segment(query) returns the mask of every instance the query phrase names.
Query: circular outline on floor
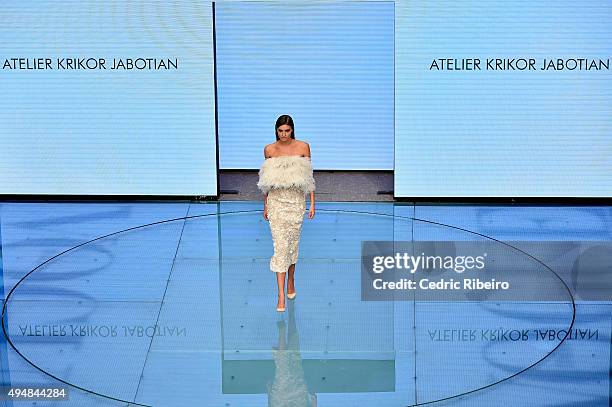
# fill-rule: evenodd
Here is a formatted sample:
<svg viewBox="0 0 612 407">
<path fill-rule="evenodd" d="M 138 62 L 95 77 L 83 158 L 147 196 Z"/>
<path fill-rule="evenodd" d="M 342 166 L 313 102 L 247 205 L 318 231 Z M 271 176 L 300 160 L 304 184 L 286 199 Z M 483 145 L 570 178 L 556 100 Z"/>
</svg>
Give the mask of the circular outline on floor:
<svg viewBox="0 0 612 407">
<path fill-rule="evenodd" d="M 9 292 L 5 299 L 2 311 L 2 329 L 4 337 L 14 351 L 24 360 L 39 371 L 60 382 L 72 387 L 94 395 L 130 405 L 146 407 L 156 407 L 154 406 L 121 399 L 90 390 L 64 380 L 42 369 L 22 354 L 13 343 L 6 332 L 5 317 L 8 302 L 14 291 L 25 279 L 42 266 L 54 259 L 68 252 L 98 240 L 129 231 L 154 225 L 195 218 L 246 213 L 261 213 L 263 210 L 250 210 L 246 211 L 236 211 L 187 216 L 140 225 L 98 237 L 65 250 L 43 262 L 22 277 Z M 411 404 L 406 407 L 415 407 L 427 405 L 461 397 L 494 386 L 510 379 L 528 370 L 544 360 L 557 350 L 563 344 L 570 333 L 575 321 L 576 313 L 576 304 L 570 289 L 560 276 L 551 268 L 540 260 L 525 251 L 492 237 L 460 227 L 408 216 L 394 215 L 372 212 L 341 210 L 318 210 L 322 212 L 334 212 L 384 216 L 428 223 L 455 229 L 474 234 L 507 246 L 524 254 L 543 266 L 556 276 L 566 288 L 572 303 L 572 320 L 562 340 L 548 353 L 543 357 L 520 371 L 488 385 L 452 396 L 426 402 Z"/>
</svg>

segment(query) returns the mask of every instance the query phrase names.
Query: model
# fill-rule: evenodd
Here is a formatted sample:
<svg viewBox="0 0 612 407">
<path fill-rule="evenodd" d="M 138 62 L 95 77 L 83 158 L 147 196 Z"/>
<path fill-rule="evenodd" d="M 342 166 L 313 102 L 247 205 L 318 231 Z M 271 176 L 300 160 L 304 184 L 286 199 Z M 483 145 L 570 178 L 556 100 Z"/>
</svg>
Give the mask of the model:
<svg viewBox="0 0 612 407">
<path fill-rule="evenodd" d="M 264 151 L 264 162 L 259 171 L 259 180 L 257 185 L 264 195 L 264 209 L 263 218 L 269 222 L 273 241 L 274 253 L 270 261 L 270 269 L 277 274 L 278 293 L 277 311 L 281 312 L 285 311 L 285 278 L 287 274 L 287 297 L 292 300 L 296 295 L 294 275 L 298 252 L 298 245 L 306 206 L 305 195 L 310 192 L 310 200 L 309 219 L 313 219 L 315 212 L 314 192 L 315 188 L 309 143 L 295 139 L 293 119 L 288 115 L 282 115 L 277 120 L 275 126 L 276 142 L 265 146 Z"/>
</svg>

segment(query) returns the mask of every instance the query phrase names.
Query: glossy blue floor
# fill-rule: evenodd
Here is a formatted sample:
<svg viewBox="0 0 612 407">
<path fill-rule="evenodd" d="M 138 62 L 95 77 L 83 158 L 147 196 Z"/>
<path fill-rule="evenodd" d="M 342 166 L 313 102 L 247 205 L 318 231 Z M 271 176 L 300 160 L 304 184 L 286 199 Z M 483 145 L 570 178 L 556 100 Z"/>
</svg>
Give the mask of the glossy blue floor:
<svg viewBox="0 0 612 407">
<path fill-rule="evenodd" d="M 611 359 L 610 242 L 612 238 L 612 207 L 599 206 L 552 206 L 418 205 L 402 203 L 318 203 L 314 220 L 304 219 L 296 273 L 297 298 L 287 302 L 287 313 L 276 313 L 276 280 L 268 265 L 273 247 L 268 223 L 263 219 L 261 201 L 224 201 L 207 203 L 51 203 L 4 202 L 0 204 L 1 268 L 4 284 L 3 333 L 0 356 L 3 386 L 66 388 L 70 398 L 62 402 L 41 399 L 26 401 L 3 400 L 1 405 L 72 406 L 380 406 L 610 406 L 611 393 L 610 369 Z M 519 252 L 535 261 L 523 280 L 530 285 L 539 274 L 541 284 L 568 288 L 566 299 L 545 301 L 362 301 L 361 241 L 471 241 L 510 242 Z"/>
</svg>

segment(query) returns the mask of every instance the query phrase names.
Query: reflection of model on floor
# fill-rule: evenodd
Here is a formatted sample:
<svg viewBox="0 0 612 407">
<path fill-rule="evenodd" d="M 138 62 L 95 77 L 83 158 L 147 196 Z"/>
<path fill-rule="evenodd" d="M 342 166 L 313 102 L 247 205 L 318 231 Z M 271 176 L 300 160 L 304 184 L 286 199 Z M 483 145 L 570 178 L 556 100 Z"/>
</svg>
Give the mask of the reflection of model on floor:
<svg viewBox="0 0 612 407">
<path fill-rule="evenodd" d="M 289 308 L 289 327 L 287 333 L 284 319 L 277 323 L 279 336 L 278 349 L 274 351 L 275 373 L 274 378 L 272 383 L 268 385 L 268 407 L 316 407 L 317 401 L 316 394 L 309 393 L 306 385 L 299 346 L 299 337 L 295 321 L 295 303 L 290 301 Z"/>
</svg>

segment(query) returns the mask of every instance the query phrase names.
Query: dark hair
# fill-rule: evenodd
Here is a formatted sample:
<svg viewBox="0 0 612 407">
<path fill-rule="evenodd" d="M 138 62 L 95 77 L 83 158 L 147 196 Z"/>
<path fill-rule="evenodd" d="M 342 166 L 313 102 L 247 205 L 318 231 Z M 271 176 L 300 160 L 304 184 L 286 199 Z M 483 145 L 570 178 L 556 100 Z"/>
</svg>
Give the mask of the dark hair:
<svg viewBox="0 0 612 407">
<path fill-rule="evenodd" d="M 283 125 L 288 125 L 292 128 L 291 138 L 295 140 L 295 135 L 294 124 L 293 119 L 288 115 L 280 115 L 276 121 L 275 128 L 275 135 L 277 142 L 279 139 L 277 132 L 278 128 Z"/>
</svg>

